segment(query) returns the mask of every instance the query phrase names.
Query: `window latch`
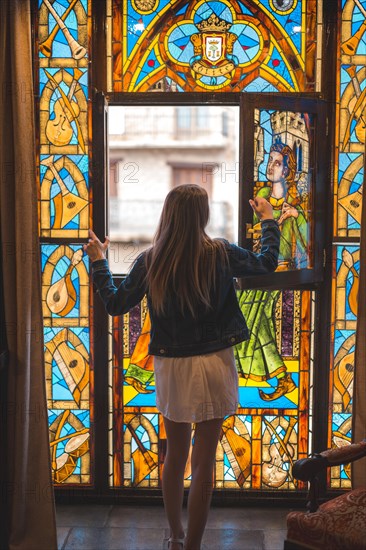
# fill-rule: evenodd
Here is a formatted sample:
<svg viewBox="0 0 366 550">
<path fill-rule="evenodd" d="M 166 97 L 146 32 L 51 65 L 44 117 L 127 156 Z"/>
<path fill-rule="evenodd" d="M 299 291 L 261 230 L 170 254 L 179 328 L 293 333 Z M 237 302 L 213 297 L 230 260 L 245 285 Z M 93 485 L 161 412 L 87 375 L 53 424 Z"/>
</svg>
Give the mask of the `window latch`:
<svg viewBox="0 0 366 550">
<path fill-rule="evenodd" d="M 254 230 L 251 223 L 246 223 L 246 239 L 253 238 Z"/>
</svg>

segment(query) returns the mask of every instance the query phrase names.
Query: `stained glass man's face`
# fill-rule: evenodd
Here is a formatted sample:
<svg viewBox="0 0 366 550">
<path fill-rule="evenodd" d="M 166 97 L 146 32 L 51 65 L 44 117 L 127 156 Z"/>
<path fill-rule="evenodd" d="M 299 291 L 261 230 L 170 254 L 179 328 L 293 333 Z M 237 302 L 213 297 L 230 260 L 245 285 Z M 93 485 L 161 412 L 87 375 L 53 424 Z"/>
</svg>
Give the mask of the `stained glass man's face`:
<svg viewBox="0 0 366 550">
<path fill-rule="evenodd" d="M 272 151 L 270 154 L 267 166 L 266 175 L 267 179 L 271 182 L 274 183 L 282 181 L 285 177 L 285 169 L 283 156 L 280 152 Z"/>
</svg>

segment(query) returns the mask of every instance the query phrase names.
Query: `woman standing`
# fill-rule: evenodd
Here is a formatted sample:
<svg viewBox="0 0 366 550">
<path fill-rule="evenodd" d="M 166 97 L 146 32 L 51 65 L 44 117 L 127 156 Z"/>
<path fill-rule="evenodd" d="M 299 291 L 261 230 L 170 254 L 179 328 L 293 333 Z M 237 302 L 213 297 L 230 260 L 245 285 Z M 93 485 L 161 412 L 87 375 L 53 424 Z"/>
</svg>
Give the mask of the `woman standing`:
<svg viewBox="0 0 366 550">
<path fill-rule="evenodd" d="M 258 198 L 249 202 L 262 224 L 262 246 L 260 255 L 253 253 L 221 239 L 212 239 L 204 232 L 209 218 L 208 196 L 204 189 L 196 185 L 183 185 L 175 188 L 167 195 L 152 247 L 138 257 L 129 274 L 117 289 L 114 285 L 105 255 L 110 239 L 102 243 L 91 230 L 88 244 L 83 247 L 91 259 L 94 282 L 109 314 L 120 315 L 127 312 L 147 295 L 151 324 L 150 354 L 154 356 L 154 364 L 156 391 L 156 406 L 163 416 L 167 437 L 167 452 L 164 463 L 162 484 L 165 509 L 171 532 L 168 544 L 169 550 L 199 550 L 206 523 L 211 500 L 214 462 L 216 450 L 224 417 L 236 413 L 238 397 L 238 379 L 232 346 L 248 338 L 248 330 L 237 300 L 232 278 L 273 272 L 277 266 L 280 233 L 271 206 L 264 198 Z M 192 422 L 196 424 L 191 462 L 192 476 L 188 500 L 188 525 L 185 539 L 182 517 L 184 471 L 190 446 Z"/>
</svg>

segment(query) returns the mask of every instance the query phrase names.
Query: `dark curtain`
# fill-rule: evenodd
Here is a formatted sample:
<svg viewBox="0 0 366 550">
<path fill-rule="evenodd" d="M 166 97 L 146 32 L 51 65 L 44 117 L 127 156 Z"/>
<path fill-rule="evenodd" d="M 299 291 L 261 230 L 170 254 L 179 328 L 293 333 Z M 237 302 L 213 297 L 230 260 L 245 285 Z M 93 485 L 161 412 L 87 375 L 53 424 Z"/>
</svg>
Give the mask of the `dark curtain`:
<svg viewBox="0 0 366 550">
<path fill-rule="evenodd" d="M 7 444 L 1 447 L 1 463 L 4 467 L 1 491 L 1 530 L 2 548 L 13 550 L 56 550 L 57 544 L 53 487 L 51 477 L 44 365 L 43 360 L 43 336 L 41 302 L 40 258 L 38 233 L 35 128 L 32 59 L 31 9 L 39 4 L 30 0 L 0 0 L 0 118 L 1 122 L 0 153 L 0 218 L 4 296 L 4 326 L 9 351 L 8 364 L 2 371 L 1 408 L 2 434 L 7 433 Z"/>
<path fill-rule="evenodd" d="M 7 460 L 5 451 L 7 444 L 7 432 L 6 399 L 7 377 L 8 355 L 8 350 L 6 334 L 4 300 L 3 277 L 1 246 L 1 234 L 0 237 L 0 494 L 5 495 L 6 482 Z M 7 540 L 7 534 L 5 528 L 5 524 L 0 523 L 0 548 L 6 548 Z M 1 503 L 5 508 L 5 499 L 3 496 Z"/>
</svg>

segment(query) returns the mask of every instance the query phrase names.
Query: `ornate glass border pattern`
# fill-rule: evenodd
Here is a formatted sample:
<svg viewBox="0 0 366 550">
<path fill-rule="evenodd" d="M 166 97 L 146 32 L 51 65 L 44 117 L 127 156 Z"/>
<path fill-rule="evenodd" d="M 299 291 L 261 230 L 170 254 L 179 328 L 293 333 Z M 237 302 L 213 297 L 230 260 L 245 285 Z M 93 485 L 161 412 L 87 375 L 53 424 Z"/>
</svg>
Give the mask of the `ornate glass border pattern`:
<svg viewBox="0 0 366 550">
<path fill-rule="evenodd" d="M 108 5 L 109 20 L 107 41 L 111 52 L 108 81 L 114 91 L 137 92 L 162 91 L 215 91 L 284 92 L 315 91 L 320 89 L 317 72 L 317 48 L 320 42 L 317 24 L 317 10 L 321 10 L 321 2 L 314 0 L 256 0 L 233 1 L 221 0 L 213 2 L 203 0 L 187 2 L 183 0 L 113 0 L 112 11 Z"/>
<path fill-rule="evenodd" d="M 336 237 L 360 238 L 360 230 L 362 199 L 362 185 L 364 177 L 364 161 L 366 137 L 366 6 L 365 0 L 342 0 L 342 21 L 340 43 L 340 50 L 338 54 L 338 94 L 336 140 L 336 179 L 334 187 L 335 191 L 335 208 L 334 233 Z"/>
<path fill-rule="evenodd" d="M 342 0 L 341 5 L 342 9 L 337 68 L 337 91 L 335 148 L 334 199 L 334 241 L 333 260 L 334 268 L 333 281 L 332 328 L 332 353 L 330 359 L 330 389 L 329 446 L 337 447 L 351 443 L 352 435 L 352 406 L 354 375 L 354 357 L 357 322 L 357 307 L 359 276 L 359 246 L 364 174 L 366 131 L 366 0 Z M 351 470 L 347 467 L 337 467 L 332 469 L 328 484 L 333 488 L 351 488 Z M 342 241 L 342 245 L 337 244 L 338 239 Z"/>
<path fill-rule="evenodd" d="M 332 405 L 329 420 L 331 435 L 331 447 L 340 447 L 351 443 L 351 436 L 354 373 L 354 366 L 357 320 L 359 277 L 359 256 L 360 246 L 337 245 L 334 251 L 335 256 L 333 281 L 334 279 L 333 314 L 334 323 L 333 332 L 333 356 L 330 380 L 331 393 L 330 398 Z M 340 466 L 331 469 L 331 488 L 351 488 L 350 468 Z"/>
<path fill-rule="evenodd" d="M 92 480 L 90 450 L 91 422 L 93 418 L 92 391 L 90 385 L 90 343 L 89 262 L 83 254 L 82 243 L 87 236 L 90 222 L 89 154 L 89 49 L 91 21 L 91 0 L 39 0 L 38 22 L 39 146 L 40 202 L 39 200 L 42 271 L 42 298 L 45 352 L 45 367 L 49 420 L 52 474 L 55 484 L 90 484 Z"/>
</svg>

